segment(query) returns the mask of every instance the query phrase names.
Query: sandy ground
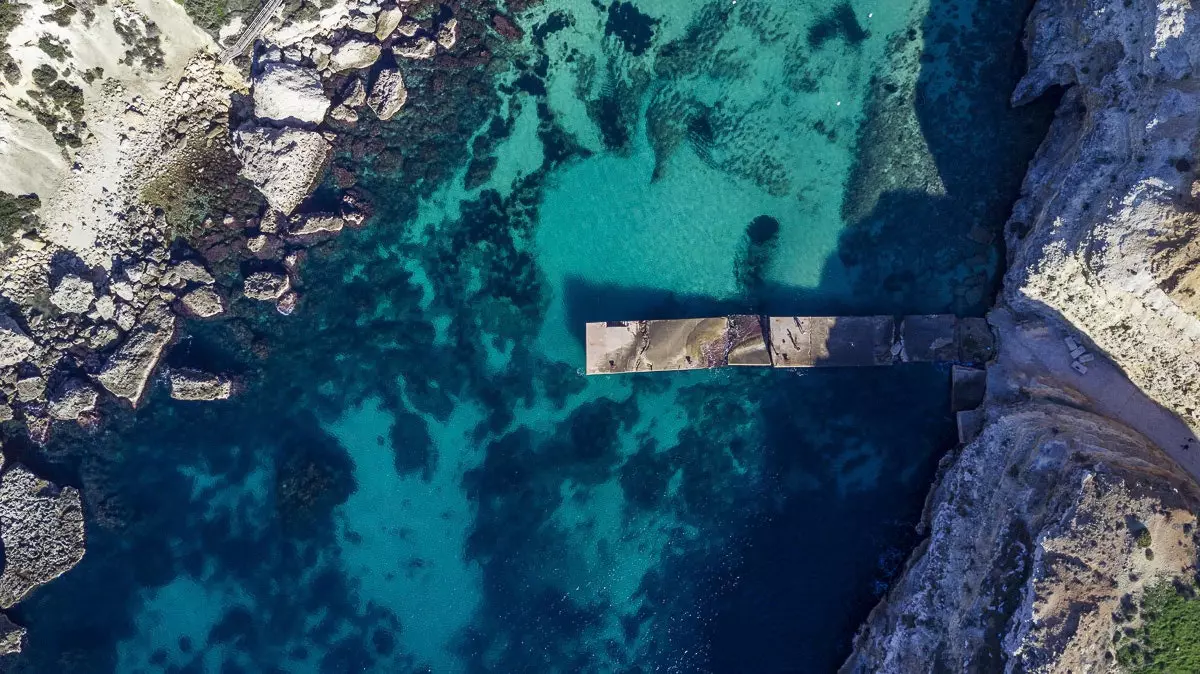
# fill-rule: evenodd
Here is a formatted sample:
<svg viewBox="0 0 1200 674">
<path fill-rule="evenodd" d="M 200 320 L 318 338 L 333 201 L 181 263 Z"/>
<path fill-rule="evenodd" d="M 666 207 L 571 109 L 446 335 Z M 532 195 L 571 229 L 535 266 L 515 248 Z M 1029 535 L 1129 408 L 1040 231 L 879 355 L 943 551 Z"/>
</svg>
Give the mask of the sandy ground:
<svg viewBox="0 0 1200 674">
<path fill-rule="evenodd" d="M 1088 372 L 1082 376 L 1071 368 L 1072 360 L 1063 338 L 1074 336 L 1040 322 L 1027 324 L 1017 322 L 1007 310 L 997 309 L 989 315 L 990 322 L 999 330 L 1004 362 L 1008 368 L 1015 368 L 1027 376 L 1036 378 L 1052 386 L 1060 386 L 1075 390 L 1087 398 L 1086 405 L 1095 412 L 1119 421 L 1149 438 L 1200 482 L 1200 438 L 1197 429 L 1192 429 L 1175 415 L 1154 402 L 1126 377 L 1122 370 L 1101 353 L 1094 352 L 1095 360 L 1087 364 Z"/>
</svg>

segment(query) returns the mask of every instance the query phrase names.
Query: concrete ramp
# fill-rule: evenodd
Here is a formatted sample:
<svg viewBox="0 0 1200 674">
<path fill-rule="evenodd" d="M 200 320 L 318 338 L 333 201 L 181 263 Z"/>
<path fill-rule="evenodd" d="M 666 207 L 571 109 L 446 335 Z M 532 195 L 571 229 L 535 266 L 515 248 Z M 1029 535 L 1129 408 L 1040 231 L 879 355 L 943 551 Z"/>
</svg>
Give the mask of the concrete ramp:
<svg viewBox="0 0 1200 674">
<path fill-rule="evenodd" d="M 769 324 L 771 353 L 774 366 L 789 368 L 821 367 L 870 366 L 891 365 L 894 359 L 893 348 L 895 341 L 894 319 L 890 316 L 869 316 L 865 317 L 770 317 Z"/>
<path fill-rule="evenodd" d="M 599 374 L 706 369 L 731 365 L 752 365 L 771 366 L 760 321 L 756 315 L 711 318 L 592 323 L 586 325 L 587 374 Z"/>
</svg>

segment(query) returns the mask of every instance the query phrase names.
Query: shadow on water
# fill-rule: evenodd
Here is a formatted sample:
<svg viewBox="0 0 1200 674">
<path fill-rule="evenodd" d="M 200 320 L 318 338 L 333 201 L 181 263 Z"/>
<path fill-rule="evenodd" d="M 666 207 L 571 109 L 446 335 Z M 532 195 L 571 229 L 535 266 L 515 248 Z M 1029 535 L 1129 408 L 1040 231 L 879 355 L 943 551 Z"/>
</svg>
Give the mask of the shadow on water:
<svg viewBox="0 0 1200 674">
<path fill-rule="evenodd" d="M 809 373 L 733 370 L 726 379 L 695 379 L 679 387 L 675 404 L 687 421 L 671 448 L 639 436 L 636 455 L 626 457 L 622 444 L 645 410 L 637 404 L 672 388 L 663 378 L 633 377 L 628 399 L 590 398 L 538 433 L 514 422 L 516 405 L 544 396 L 557 409 L 595 383 L 575 376 L 575 364 L 546 363 L 532 345 L 544 311 L 545 292 L 533 258 L 515 243 L 535 222 L 536 197 L 480 199 L 452 229 L 408 250 L 421 274 L 378 252 L 381 241 L 403 246 L 398 228 L 344 234 L 330 260 L 305 263 L 306 309 L 287 319 L 239 319 L 203 330 L 173 358 L 186 363 L 220 362 L 222 339 L 247 351 L 273 339 L 280 345 L 262 380 L 232 402 L 192 408 L 157 398 L 133 414 L 118 414 L 99 436 L 68 432 L 51 446 L 47 460 L 88 488 L 89 552 L 79 567 L 23 604 L 15 616 L 35 627 L 25 671 L 115 671 L 117 642 L 137 634 L 143 591 L 189 576 L 214 587 L 242 587 L 247 597 L 216 607 L 216 625 L 150 656 L 165 671 L 202 671 L 201 652 L 211 647 L 228 671 L 286 671 L 296 662 L 320 672 L 364 671 L 401 661 L 401 671 L 420 671 L 421 663 L 399 652 L 403 629 L 390 609 L 360 602 L 353 574 L 337 564 L 331 512 L 354 488 L 347 452 L 321 426 L 367 396 L 403 410 L 399 381 L 416 411 L 444 422 L 464 399 L 488 411 L 473 437 L 486 457 L 461 480 L 477 511 L 463 555 L 482 572 L 481 609 L 457 645 L 471 671 L 597 671 L 595 653 L 622 648 L 595 634 L 605 615 L 627 609 L 576 602 L 558 569 L 588 568 L 565 525 L 556 519 L 568 480 L 583 490 L 617 477 L 633 517 L 667 514 L 704 535 L 689 547 L 672 538 L 637 592 L 638 607 L 620 615 L 626 647 L 649 641 L 646 670 L 676 662 L 684 649 L 703 659 L 675 671 L 829 671 L 845 656 L 851 634 L 914 543 L 912 529 L 940 453 L 953 441 L 946 373 L 931 367 L 862 368 Z M 726 300 L 568 279 L 563 290 L 570 332 L 581 337 L 585 321 L 750 313 L 826 315 L 984 310 L 998 278 L 998 236 L 1027 161 L 1047 121 L 1045 111 L 1011 112 L 1006 101 L 1020 67 L 1017 39 L 1024 0 L 997 3 L 965 33 L 937 23 L 946 3 L 936 0 L 926 25 L 915 115 L 946 189 L 944 197 L 875 184 L 887 163 L 875 153 L 914 139 L 890 137 L 889 82 L 876 81 L 849 199 L 872 204 L 852 219 L 836 254 L 852 272 L 852 292 L 834 294 L 831 274 L 815 290 L 772 285 L 762 272 L 774 251 L 771 223 L 751 221 L 737 265 L 741 299 Z M 392 431 L 397 471 L 426 477 L 437 461 L 421 419 L 411 415 Z M 513 347 L 506 372 L 490 369 L 478 335 L 502 333 Z M 860 38 L 841 4 L 815 41 Z M 976 256 L 976 297 L 954 291 L 962 261 Z M 380 176 L 398 165 L 423 168 L 398 151 L 378 154 Z M 449 344 L 441 343 L 434 319 L 448 321 Z M 429 146 L 449 155 L 444 138 L 428 134 Z M 416 182 L 397 170 L 396 184 Z"/>
</svg>

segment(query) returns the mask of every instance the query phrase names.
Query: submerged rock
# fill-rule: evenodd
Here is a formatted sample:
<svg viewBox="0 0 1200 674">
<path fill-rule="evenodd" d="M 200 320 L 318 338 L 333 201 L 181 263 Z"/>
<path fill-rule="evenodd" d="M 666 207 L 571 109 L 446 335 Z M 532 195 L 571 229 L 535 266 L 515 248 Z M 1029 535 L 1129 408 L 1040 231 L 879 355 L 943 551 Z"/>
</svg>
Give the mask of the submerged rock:
<svg viewBox="0 0 1200 674">
<path fill-rule="evenodd" d="M 186 281 L 209 285 L 213 284 L 215 280 L 211 273 L 204 267 L 198 263 L 190 260 L 185 260 L 175 265 L 173 269 L 180 278 Z"/>
<path fill-rule="evenodd" d="M 391 69 L 380 72 L 372 88 L 367 103 L 376 114 L 379 119 L 385 121 L 390 119 L 403 108 L 407 100 L 408 94 L 402 75 L 398 70 Z"/>
<path fill-rule="evenodd" d="M 322 87 L 320 77 L 316 70 L 286 63 L 267 63 L 255 81 L 253 91 L 255 117 L 279 121 L 295 120 L 301 122 L 317 124 L 323 120 L 331 104 Z"/>
<path fill-rule="evenodd" d="M 192 401 L 203 401 L 224 400 L 231 396 L 233 389 L 232 381 L 227 377 L 192 369 L 172 369 L 169 375 L 170 391 L 171 397 L 177 400 Z"/>
<path fill-rule="evenodd" d="M 284 295 L 290 288 L 290 279 L 286 274 L 262 271 L 251 274 L 244 280 L 243 292 L 249 298 L 257 300 L 274 302 Z"/>
<path fill-rule="evenodd" d="M 239 174 L 255 185 L 274 209 L 286 215 L 292 213 L 308 196 L 321 180 L 328 165 L 332 150 L 331 145 L 320 133 L 291 128 L 281 129 L 258 127 L 237 131 L 234 136 L 234 147 L 243 164 Z"/>
<path fill-rule="evenodd" d="M 7 468 L 0 479 L 0 539 L 4 547 L 3 571 L 0 575 L 0 608 L 7 609 L 19 602 L 33 590 L 70 570 L 82 559 L 85 551 L 84 522 L 79 491 L 72 487 L 59 487 L 34 475 L 17 463 Z"/>
<path fill-rule="evenodd" d="M 175 317 L 164 305 L 147 310 L 144 324 L 133 332 L 119 349 L 112 354 L 96 379 L 113 395 L 128 401 L 135 407 L 140 403 L 148 382 L 166 347 L 174 337 Z"/>
</svg>

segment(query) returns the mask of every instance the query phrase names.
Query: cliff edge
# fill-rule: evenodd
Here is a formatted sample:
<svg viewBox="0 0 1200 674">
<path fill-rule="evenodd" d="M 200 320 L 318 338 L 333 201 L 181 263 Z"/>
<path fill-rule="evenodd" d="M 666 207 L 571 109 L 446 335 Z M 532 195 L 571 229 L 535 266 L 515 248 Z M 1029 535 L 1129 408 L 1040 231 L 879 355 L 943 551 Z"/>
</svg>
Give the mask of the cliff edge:
<svg viewBox="0 0 1200 674">
<path fill-rule="evenodd" d="M 997 360 L 989 367 L 985 426 L 980 436 L 945 459 L 920 526 L 928 535 L 858 634 L 842 672 L 1012 671 L 1016 672 L 1196 671 L 1200 658 L 1192 632 L 1200 629 L 1196 576 L 1200 412 L 1200 191 L 1195 154 L 1200 134 L 1200 8 L 1186 0 L 1140 2 L 1039 0 L 1029 19 L 1025 38 L 1030 67 L 1014 93 L 1013 104 L 1027 103 L 1054 87 L 1066 87 L 1053 125 L 1030 167 L 1006 231 L 1010 262 L 1002 294 L 989 318 L 1000 339 Z"/>
</svg>

